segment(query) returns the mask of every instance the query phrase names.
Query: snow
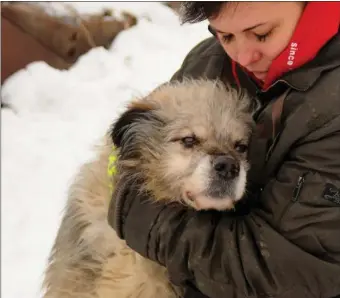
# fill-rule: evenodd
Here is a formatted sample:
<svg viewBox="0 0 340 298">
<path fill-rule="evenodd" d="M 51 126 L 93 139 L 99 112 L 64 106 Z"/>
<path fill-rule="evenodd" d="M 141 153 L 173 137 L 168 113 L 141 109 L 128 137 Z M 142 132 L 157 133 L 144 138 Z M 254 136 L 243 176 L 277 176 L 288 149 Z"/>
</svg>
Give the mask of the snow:
<svg viewBox="0 0 340 298">
<path fill-rule="evenodd" d="M 168 80 L 179 67 L 188 51 L 201 40 L 209 36 L 205 23 L 181 26 L 177 17 L 172 10 L 157 2 L 77 2 L 69 3 L 81 13 L 98 12 L 107 7 L 115 9 L 115 14 L 125 10 L 138 16 L 138 25 L 120 34 L 113 43 L 109 50 L 99 47 L 82 56 L 70 70 L 64 71 L 53 69 L 43 62 L 32 63 L 9 78 L 2 87 L 2 100 L 10 105 L 11 109 L 1 109 L 2 139 L 1 195 L 2 201 L 1 215 L 2 233 L 2 281 L 1 296 L 7 298 L 22 298 L 41 297 L 40 289 L 43 273 L 52 244 L 57 231 L 66 197 L 67 190 L 79 166 L 93 156 L 93 147 L 116 117 L 135 96 L 143 96 L 160 84 Z M 66 13 L 60 3 L 53 3 L 53 13 L 61 14 Z"/>
</svg>

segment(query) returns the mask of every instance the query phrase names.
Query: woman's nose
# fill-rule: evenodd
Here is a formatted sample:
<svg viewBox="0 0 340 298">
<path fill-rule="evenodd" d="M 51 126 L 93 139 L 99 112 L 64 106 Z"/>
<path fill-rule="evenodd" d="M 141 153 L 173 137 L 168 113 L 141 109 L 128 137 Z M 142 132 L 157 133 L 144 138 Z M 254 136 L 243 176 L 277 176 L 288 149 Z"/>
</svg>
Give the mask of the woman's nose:
<svg viewBox="0 0 340 298">
<path fill-rule="evenodd" d="M 236 56 L 237 58 L 237 62 L 244 67 L 247 67 L 255 63 L 261 59 L 261 55 L 260 52 L 254 49 L 248 48 L 241 48 L 243 49 L 239 49 Z"/>
</svg>

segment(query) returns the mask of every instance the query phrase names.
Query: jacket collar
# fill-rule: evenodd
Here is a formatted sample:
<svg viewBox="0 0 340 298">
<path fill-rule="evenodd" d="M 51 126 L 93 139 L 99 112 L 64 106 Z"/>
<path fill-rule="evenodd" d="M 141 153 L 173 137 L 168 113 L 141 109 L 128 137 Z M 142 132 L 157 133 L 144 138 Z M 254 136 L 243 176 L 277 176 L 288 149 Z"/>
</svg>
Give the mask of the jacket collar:
<svg viewBox="0 0 340 298">
<path fill-rule="evenodd" d="M 331 70 L 340 66 L 340 32 L 335 36 L 322 48 L 314 59 L 298 68 L 286 73 L 271 84 L 266 90 L 262 90 L 250 76 L 242 67 L 238 66 L 237 71 L 241 85 L 245 84 L 246 88 L 253 94 L 255 93 L 265 101 L 277 96 L 289 87 L 298 91 L 306 91 L 311 88 L 322 74 L 324 72 Z"/>
<path fill-rule="evenodd" d="M 264 91 L 262 90 L 243 68 L 238 65 L 235 70 L 242 87 L 246 88 L 252 95 L 260 95 L 264 100 L 272 98 L 283 92 L 288 87 L 289 87 L 298 91 L 306 91 L 314 85 L 323 72 L 331 70 L 340 66 L 340 32 L 337 33 L 318 53 L 314 59 L 298 68 L 286 73 L 275 81 L 275 82 Z M 227 55 L 217 40 L 213 36 L 210 39 L 211 44 L 205 51 L 200 54 L 200 59 L 211 58 L 210 62 L 206 67 L 204 75 L 210 78 L 222 77 L 224 69 L 228 72 L 231 70 L 231 60 Z"/>
<path fill-rule="evenodd" d="M 314 59 L 299 68 L 285 74 L 278 81 L 282 80 L 286 82 L 290 86 L 295 89 L 301 91 L 305 91 L 312 87 L 323 72 L 331 70 L 340 66 L 340 31 L 335 37 L 334 37 L 322 48 Z"/>
</svg>

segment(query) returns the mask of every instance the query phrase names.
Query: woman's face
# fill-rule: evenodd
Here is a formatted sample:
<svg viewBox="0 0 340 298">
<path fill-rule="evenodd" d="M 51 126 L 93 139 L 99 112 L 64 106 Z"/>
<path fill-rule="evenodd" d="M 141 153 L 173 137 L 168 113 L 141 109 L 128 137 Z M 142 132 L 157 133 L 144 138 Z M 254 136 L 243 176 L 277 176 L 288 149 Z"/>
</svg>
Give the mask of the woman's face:
<svg viewBox="0 0 340 298">
<path fill-rule="evenodd" d="M 287 46 L 292 36 L 299 19 L 302 14 L 305 4 L 304 2 L 242 2 L 230 3 L 223 6 L 218 16 L 209 19 L 211 29 L 216 32 L 217 37 L 227 54 L 235 61 L 251 72 L 260 80 L 265 80 L 268 71 L 272 62 Z"/>
</svg>

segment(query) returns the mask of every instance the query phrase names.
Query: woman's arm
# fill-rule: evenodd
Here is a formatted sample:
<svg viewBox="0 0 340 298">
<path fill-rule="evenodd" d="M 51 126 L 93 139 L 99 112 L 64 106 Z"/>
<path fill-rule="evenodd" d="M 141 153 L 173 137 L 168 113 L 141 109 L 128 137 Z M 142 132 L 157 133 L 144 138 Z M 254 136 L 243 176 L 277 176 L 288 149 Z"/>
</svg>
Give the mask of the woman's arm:
<svg viewBox="0 0 340 298">
<path fill-rule="evenodd" d="M 291 150 L 289 157 L 280 168 L 275 178 L 269 180 L 260 197 L 262 206 L 243 216 L 233 216 L 220 212 L 201 212 L 191 211 L 179 206 L 166 207 L 160 204 L 147 204 L 147 199 L 136 194 L 133 190 L 125 194 L 125 207 L 123 211 L 123 235 L 130 247 L 142 255 L 167 267 L 171 279 L 177 284 L 194 283 L 200 291 L 211 298 L 232 297 L 332 297 L 340 294 L 340 117 L 336 117 L 332 122 L 311 134 L 297 147 Z"/>
</svg>

